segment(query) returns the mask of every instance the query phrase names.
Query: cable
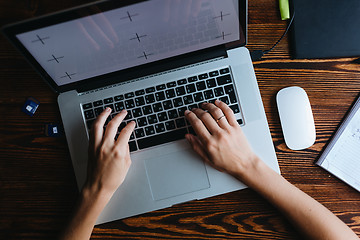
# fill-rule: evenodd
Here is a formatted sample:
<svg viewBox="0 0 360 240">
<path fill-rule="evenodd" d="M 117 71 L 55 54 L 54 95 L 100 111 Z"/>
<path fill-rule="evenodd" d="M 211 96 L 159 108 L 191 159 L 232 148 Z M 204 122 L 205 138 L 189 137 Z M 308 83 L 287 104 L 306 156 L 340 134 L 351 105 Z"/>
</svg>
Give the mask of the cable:
<svg viewBox="0 0 360 240">
<path fill-rule="evenodd" d="M 295 12 L 294 10 L 290 21 L 286 29 L 280 39 L 268 50 L 255 50 L 250 52 L 251 57 L 252 61 L 257 61 L 261 60 L 261 59 L 263 55 L 268 53 L 274 49 L 280 42 L 285 36 L 288 32 L 293 22 L 295 16 Z"/>
</svg>

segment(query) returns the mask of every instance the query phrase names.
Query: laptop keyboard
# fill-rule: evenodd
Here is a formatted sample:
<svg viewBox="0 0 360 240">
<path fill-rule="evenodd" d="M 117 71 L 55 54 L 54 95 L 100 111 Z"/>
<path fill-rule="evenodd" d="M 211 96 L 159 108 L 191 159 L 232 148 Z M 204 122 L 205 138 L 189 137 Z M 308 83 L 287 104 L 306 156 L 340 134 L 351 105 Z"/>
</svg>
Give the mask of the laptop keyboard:
<svg viewBox="0 0 360 240">
<path fill-rule="evenodd" d="M 237 122 L 242 126 L 244 123 L 239 104 L 236 95 L 232 77 L 228 67 L 217 70 L 200 74 L 159 85 L 143 89 L 139 89 L 133 92 L 110 97 L 92 102 L 82 104 L 83 112 L 87 127 L 91 129 L 92 124 L 97 116 L 108 106 L 113 110 L 105 125 L 121 110 L 125 109 L 129 112 L 126 117 L 119 127 L 119 132 L 125 127 L 127 123 L 133 120 L 136 122 L 136 127 L 129 140 L 129 147 L 131 152 L 178 140 L 183 139 L 186 133 L 196 134 L 184 116 L 185 109 L 199 108 L 203 102 L 213 102 L 218 99 L 226 103 L 236 113 L 240 113 L 241 117 Z"/>
</svg>

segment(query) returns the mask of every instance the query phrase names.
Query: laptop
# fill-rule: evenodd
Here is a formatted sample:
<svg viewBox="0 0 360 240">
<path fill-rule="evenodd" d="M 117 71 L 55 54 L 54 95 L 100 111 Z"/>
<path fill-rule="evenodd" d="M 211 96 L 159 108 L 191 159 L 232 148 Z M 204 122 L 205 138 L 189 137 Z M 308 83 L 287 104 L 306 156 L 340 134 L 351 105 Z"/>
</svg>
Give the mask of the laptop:
<svg viewBox="0 0 360 240">
<path fill-rule="evenodd" d="M 112 117 L 125 108 L 129 113 L 119 130 L 129 121 L 135 120 L 137 125 L 129 141 L 132 163 L 127 176 L 97 220 L 97 224 L 103 223 L 149 212 L 192 200 L 201 199 L 242 189 L 247 187 L 228 174 L 220 172 L 207 165 L 193 152 L 183 135 L 194 132 L 184 118 L 184 111 L 198 106 L 203 102 L 212 102 L 219 98 L 230 106 L 255 152 L 273 169 L 279 173 L 279 168 L 249 52 L 245 47 L 247 26 L 247 0 L 215 0 L 181 1 L 155 0 L 147 1 L 101 1 L 7 26 L 3 29 L 4 33 L 58 95 L 58 103 L 79 190 L 84 185 L 87 171 L 89 130 L 93 121 L 107 106 L 113 109 Z"/>
</svg>

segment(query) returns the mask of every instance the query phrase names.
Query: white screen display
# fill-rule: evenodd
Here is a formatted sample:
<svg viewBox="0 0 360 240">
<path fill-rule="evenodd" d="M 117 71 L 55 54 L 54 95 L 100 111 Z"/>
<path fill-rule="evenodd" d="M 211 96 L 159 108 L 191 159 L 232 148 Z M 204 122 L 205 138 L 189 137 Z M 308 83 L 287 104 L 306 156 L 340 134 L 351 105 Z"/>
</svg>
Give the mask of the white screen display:
<svg viewBox="0 0 360 240">
<path fill-rule="evenodd" d="M 168 0 L 152 0 L 103 12 L 16 35 L 19 40 L 55 82 L 59 86 L 65 85 L 89 78 L 172 57 L 222 44 L 240 40 L 238 9 L 233 0 L 184 0 L 180 1 Z"/>
</svg>

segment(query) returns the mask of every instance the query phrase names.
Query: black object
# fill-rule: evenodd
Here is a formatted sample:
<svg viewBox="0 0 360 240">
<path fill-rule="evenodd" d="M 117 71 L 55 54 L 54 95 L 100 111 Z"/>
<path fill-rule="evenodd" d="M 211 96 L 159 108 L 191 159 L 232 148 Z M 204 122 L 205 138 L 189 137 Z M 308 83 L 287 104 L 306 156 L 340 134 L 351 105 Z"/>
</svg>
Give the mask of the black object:
<svg viewBox="0 0 360 240">
<path fill-rule="evenodd" d="M 295 11 L 292 11 L 292 16 L 288 24 L 288 25 L 283 34 L 280 38 L 270 49 L 266 50 L 255 50 L 250 52 L 250 54 L 252 61 L 257 61 L 261 60 L 263 55 L 268 53 L 274 49 L 286 35 L 288 32 L 294 20 L 295 15 Z"/>
<path fill-rule="evenodd" d="M 293 58 L 323 58 L 346 57 L 360 56 L 360 33 L 359 29 L 360 23 L 360 0 L 347 0 L 343 1 L 335 0 L 292 0 L 291 3 L 296 15 L 291 32 L 291 49 Z"/>
</svg>

